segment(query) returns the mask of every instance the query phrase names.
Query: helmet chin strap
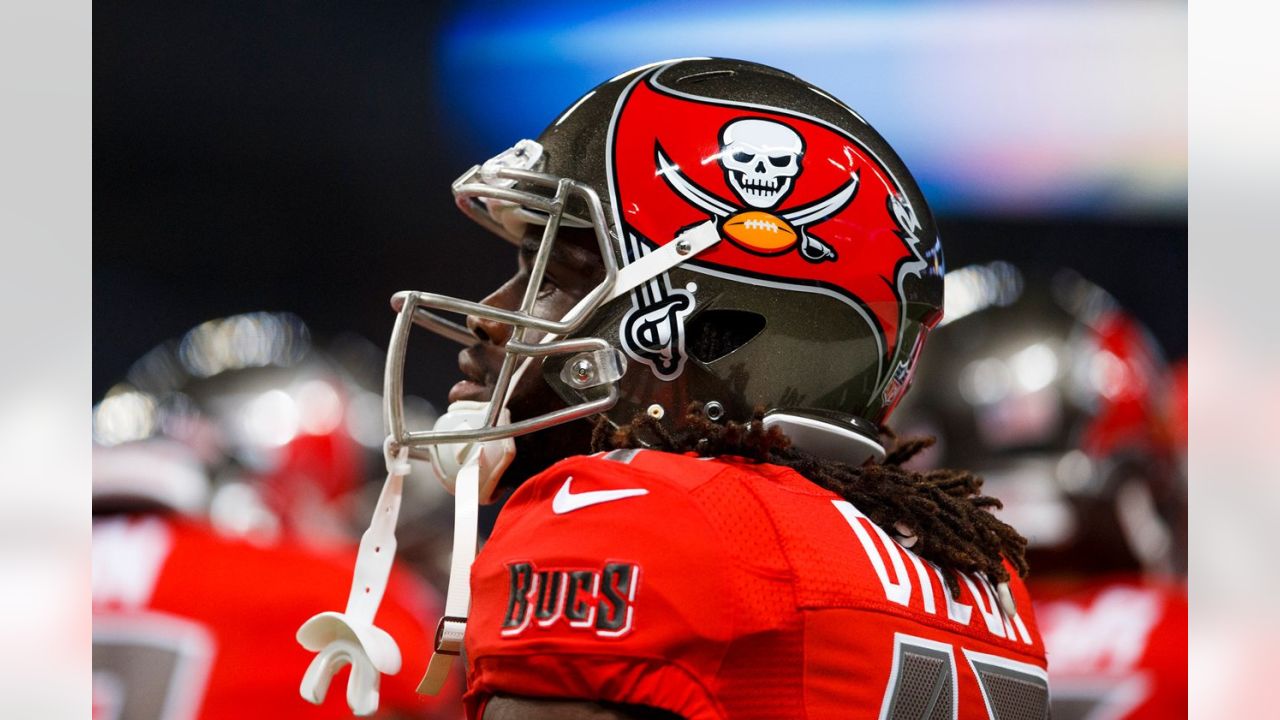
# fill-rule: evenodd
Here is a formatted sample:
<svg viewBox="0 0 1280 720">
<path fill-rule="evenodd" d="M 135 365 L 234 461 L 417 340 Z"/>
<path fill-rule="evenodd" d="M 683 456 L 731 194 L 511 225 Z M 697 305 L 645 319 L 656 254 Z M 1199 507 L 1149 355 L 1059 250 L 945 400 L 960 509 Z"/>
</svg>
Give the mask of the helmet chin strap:
<svg viewBox="0 0 1280 720">
<path fill-rule="evenodd" d="M 394 532 L 402 495 L 404 478 L 410 471 L 407 446 L 392 453 L 390 437 L 383 446 L 388 473 L 371 522 L 359 546 L 346 612 L 324 612 L 310 618 L 298 631 L 297 638 L 304 648 L 317 653 L 305 674 L 300 687 L 302 698 L 317 705 L 324 701 L 333 675 L 348 664 L 352 666 L 347 688 L 348 705 L 356 716 L 367 716 L 378 710 L 380 674 L 396 674 L 401 668 L 401 654 L 392 636 L 372 623 L 389 579 L 396 543 Z M 504 438 L 487 442 L 432 446 L 431 459 L 436 475 L 455 496 L 455 514 L 452 562 L 444 615 L 437 625 L 434 652 L 417 691 L 423 694 L 438 694 L 462 648 L 470 599 L 470 571 L 477 549 L 478 505 L 491 497 L 500 477 L 515 456 L 514 439 Z M 458 401 L 436 421 L 436 430 L 483 427 L 488 416 L 488 402 Z M 530 362 L 527 358 L 513 375 L 512 384 L 517 383 Z M 509 411 L 504 407 L 499 416 L 499 424 L 509 424 Z"/>
<path fill-rule="evenodd" d="M 463 446 L 453 445 L 431 446 L 432 465 L 443 484 L 455 495 L 454 532 L 451 564 L 444 614 L 437 625 L 434 649 L 425 674 L 417 688 L 417 693 L 433 695 L 440 693 L 455 660 L 461 654 L 470 602 L 470 571 L 477 549 L 478 504 L 489 501 L 501 476 L 515 456 L 514 440 L 510 437 Z M 451 404 L 449 410 L 436 423 L 436 430 L 451 430 L 463 426 L 482 427 L 488 415 L 489 403 L 461 401 Z M 529 363 L 527 358 L 514 373 L 511 384 L 516 385 Z M 499 417 L 499 424 L 510 423 L 510 412 L 504 406 Z"/>
</svg>

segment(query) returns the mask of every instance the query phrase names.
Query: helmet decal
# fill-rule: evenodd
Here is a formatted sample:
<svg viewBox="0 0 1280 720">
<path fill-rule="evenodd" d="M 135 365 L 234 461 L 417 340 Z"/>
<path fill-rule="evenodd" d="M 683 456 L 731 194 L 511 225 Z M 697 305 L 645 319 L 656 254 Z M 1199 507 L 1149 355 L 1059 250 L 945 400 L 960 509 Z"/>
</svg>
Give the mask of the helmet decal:
<svg viewBox="0 0 1280 720">
<path fill-rule="evenodd" d="M 896 364 L 890 377 L 881 394 L 882 405 L 892 411 L 905 394 L 911 383 L 916 365 L 925 340 L 926 333 L 922 332 L 915 337 L 910 353 Z"/>
<path fill-rule="evenodd" d="M 720 131 L 720 150 L 718 162 L 723 168 L 728 183 L 741 202 L 756 208 L 771 209 L 781 203 L 793 186 L 793 181 L 800 172 L 804 149 L 803 138 L 787 125 L 771 120 L 747 117 L 731 121 Z"/>
<path fill-rule="evenodd" d="M 684 289 L 672 289 L 669 274 L 664 274 L 640 285 L 632 294 L 632 306 L 622 319 L 620 336 L 621 344 L 629 356 L 649 366 L 657 377 L 668 382 L 681 374 L 685 358 L 684 339 L 684 320 L 692 311 L 695 304 L 693 294 Z M 634 235 L 628 234 L 628 262 L 640 257 L 644 250 Z"/>
<path fill-rule="evenodd" d="M 883 383 L 892 382 L 882 369 L 901 343 L 906 311 L 903 283 L 907 276 L 921 274 L 929 265 L 919 249 L 921 224 L 900 184 L 870 149 L 846 132 L 822 120 L 783 109 L 694 96 L 667 88 L 660 81 L 665 65 L 638 75 L 618 99 L 610 127 L 608 150 L 610 196 L 624 263 L 630 263 L 694 226 L 711 223 L 725 240 L 681 267 L 775 287 L 833 295 L 848 303 L 866 320 L 880 348 Z M 693 311 L 694 295 L 675 287 L 665 275 L 635 290 L 619 336 L 626 352 L 666 381 L 679 375 L 685 359 L 683 321 Z"/>
</svg>

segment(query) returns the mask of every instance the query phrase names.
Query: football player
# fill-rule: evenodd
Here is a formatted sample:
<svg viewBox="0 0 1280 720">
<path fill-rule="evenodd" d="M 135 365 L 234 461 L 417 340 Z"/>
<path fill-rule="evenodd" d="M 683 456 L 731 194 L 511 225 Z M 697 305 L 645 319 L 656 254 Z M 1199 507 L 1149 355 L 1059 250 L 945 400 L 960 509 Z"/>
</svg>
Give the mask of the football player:
<svg viewBox="0 0 1280 720">
<path fill-rule="evenodd" d="M 453 579 L 423 691 L 439 686 L 455 655 L 465 655 L 468 716 L 476 718 L 1046 717 L 1048 696 L 1043 650 L 1024 585 L 1023 539 L 989 513 L 974 476 L 958 472 L 913 473 L 900 465 L 919 445 L 894 446 L 880 430 L 909 384 L 917 353 L 941 312 L 943 262 L 933 220 L 918 187 L 889 145 L 849 106 L 791 74 L 749 62 L 702 58 L 655 63 L 617 76 L 581 97 L 542 132 L 466 173 L 453 186 L 460 209 L 520 249 L 515 276 L 479 303 L 423 292 L 400 293 L 387 371 L 389 499 L 376 513 L 393 515 L 404 456 L 428 456 L 457 500 Z M 407 336 L 416 324 L 464 344 L 449 410 L 430 431 L 406 427 L 399 404 Z M 387 646 L 385 636 L 350 609 L 315 617 L 299 634 L 320 655 L 376 669 Z M 357 589 L 375 579 L 388 529 L 374 521 L 357 562 Z M 472 568 L 475 502 L 491 502 L 513 490 Z"/>
<path fill-rule="evenodd" d="M 343 718 L 351 713 L 338 696 L 317 708 L 300 704 L 296 682 L 308 659 L 288 630 L 304 620 L 312 606 L 345 598 L 349 577 L 349 536 L 343 535 L 339 497 L 354 491 L 360 472 L 344 423 L 347 405 L 335 376 L 317 371 L 318 352 L 310 350 L 305 326 L 290 315 L 256 313 L 212 321 L 148 354 L 94 409 L 93 488 L 93 693 L 95 718 L 193 719 L 279 717 Z M 455 687 L 439 698 L 425 699 L 413 691 L 430 645 L 429 615 L 439 609 L 439 594 L 403 567 L 391 576 L 380 619 L 396 632 L 412 654 L 404 672 L 382 684 L 383 717 L 458 717 Z"/>
<path fill-rule="evenodd" d="M 1055 718 L 1167 718 L 1187 716 L 1187 602 L 1185 584 L 1185 478 L 1179 459 L 1185 439 L 1185 404 L 1154 340 L 1107 292 L 1070 271 L 1035 274 L 998 262 L 953 270 L 946 278 L 947 319 L 922 354 L 920 381 L 897 415 L 899 430 L 937 435 L 940 442 L 915 461 L 925 466 L 957 464 L 976 471 L 1005 506 L 998 514 L 1027 535 L 1027 559 L 1035 569 L 1030 583 L 1048 654 Z"/>
</svg>

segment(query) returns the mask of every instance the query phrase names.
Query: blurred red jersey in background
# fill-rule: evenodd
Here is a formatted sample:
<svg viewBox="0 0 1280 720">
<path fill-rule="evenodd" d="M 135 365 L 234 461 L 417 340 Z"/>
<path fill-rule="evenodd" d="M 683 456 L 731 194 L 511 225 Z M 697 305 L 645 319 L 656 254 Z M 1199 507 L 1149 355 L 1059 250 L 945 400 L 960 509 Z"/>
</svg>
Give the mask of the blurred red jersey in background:
<svg viewBox="0 0 1280 720">
<path fill-rule="evenodd" d="M 299 696 L 298 683 L 312 656 L 295 642 L 294 633 L 316 607 L 339 604 L 349 591 L 351 552 L 321 552 L 284 540 L 266 546 L 222 535 L 202 520 L 173 515 L 133 514 L 106 517 L 95 522 L 93 537 L 93 699 L 95 720 L 218 718 L 345 718 L 351 716 L 341 693 L 332 693 L 323 706 L 312 706 Z M 432 710 L 457 708 L 457 689 L 431 699 L 413 691 L 430 655 L 432 628 L 425 624 L 439 613 L 439 598 L 421 581 L 404 571 L 393 574 L 377 621 L 399 638 L 404 664 L 399 674 L 386 677 L 381 688 L 383 717 L 450 717 Z"/>
</svg>

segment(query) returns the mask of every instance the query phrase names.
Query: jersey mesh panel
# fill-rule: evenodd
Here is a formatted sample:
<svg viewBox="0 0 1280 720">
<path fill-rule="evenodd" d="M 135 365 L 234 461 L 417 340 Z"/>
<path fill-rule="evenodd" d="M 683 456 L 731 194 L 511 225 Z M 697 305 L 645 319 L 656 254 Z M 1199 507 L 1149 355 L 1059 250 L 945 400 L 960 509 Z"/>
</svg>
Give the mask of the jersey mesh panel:
<svg viewBox="0 0 1280 720">
<path fill-rule="evenodd" d="M 992 705 L 996 710 L 997 720 L 1043 720 L 1047 717 L 1048 695 L 1046 687 L 1039 683 L 1021 680 L 996 673 L 981 673 L 982 681 Z"/>
<path fill-rule="evenodd" d="M 946 687 L 938 688 L 940 684 L 945 685 L 946 671 L 946 661 L 935 657 L 927 657 L 911 652 L 904 652 L 897 682 L 897 687 L 893 693 L 893 709 L 892 720 L 915 720 L 921 717 L 950 717 L 950 712 L 946 715 L 938 715 L 938 708 L 945 704 L 950 711 L 951 699 L 950 693 L 943 701 L 941 692 L 946 691 Z"/>
<path fill-rule="evenodd" d="M 736 620 L 749 628 L 771 629 L 782 619 L 794 612 L 795 607 L 791 587 L 791 570 L 782 551 L 771 519 L 756 497 L 744 485 L 752 479 L 730 471 L 696 489 L 692 494 L 707 510 L 708 519 L 721 535 L 724 545 L 733 555 L 735 562 L 735 598 L 741 615 Z"/>
<path fill-rule="evenodd" d="M 860 592 L 854 573 L 835 570 L 848 565 L 849 559 L 832 555 L 832 547 L 838 543 L 847 543 L 852 535 L 842 520 L 837 526 L 842 534 L 838 539 L 813 530 L 815 513 L 829 513 L 833 517 L 839 517 L 831 502 L 836 496 L 814 485 L 790 469 L 768 480 L 762 479 L 753 486 L 781 531 L 783 550 L 791 565 L 798 568 L 831 568 L 835 571 L 798 573 L 795 583 L 796 600 L 801 608 L 843 607 Z"/>
<path fill-rule="evenodd" d="M 953 704 L 955 692 L 953 688 L 953 679 L 950 672 L 945 672 L 943 679 L 943 683 L 938 696 L 938 701 L 934 706 L 933 710 L 929 717 L 929 720 L 952 720 L 955 716 L 955 712 L 953 708 Z"/>
<path fill-rule="evenodd" d="M 803 629 L 796 613 L 791 583 L 792 572 L 783 555 L 770 517 L 746 484 L 759 479 L 729 470 L 691 493 L 707 508 L 710 522 L 717 528 L 734 561 L 733 619 L 741 634 L 728 648 L 718 674 L 719 692 L 729 718 L 788 718 L 804 716 Z"/>
</svg>

